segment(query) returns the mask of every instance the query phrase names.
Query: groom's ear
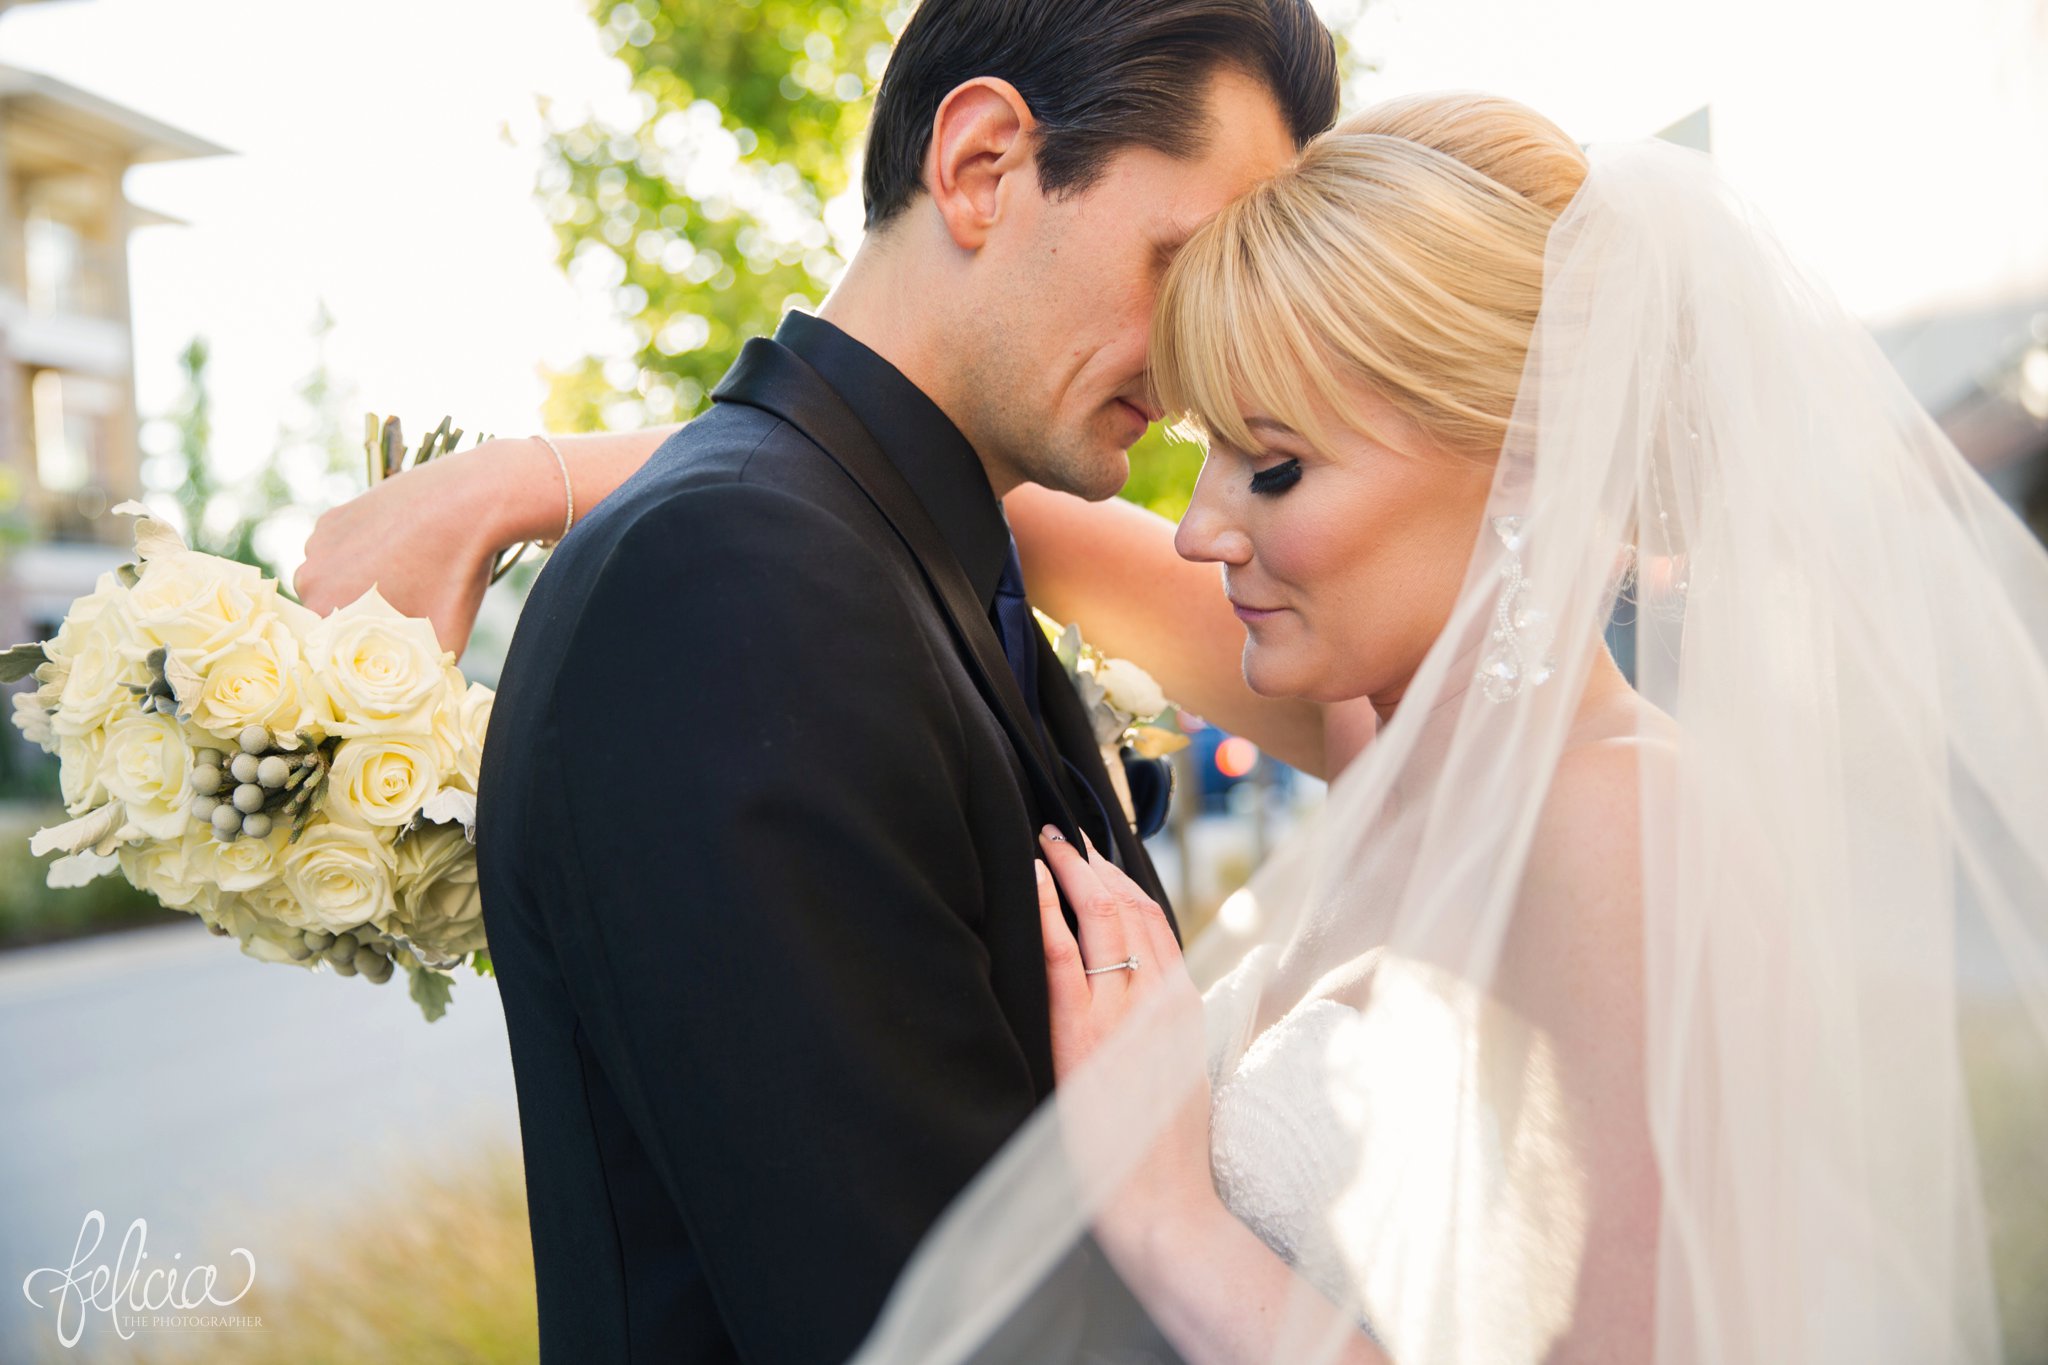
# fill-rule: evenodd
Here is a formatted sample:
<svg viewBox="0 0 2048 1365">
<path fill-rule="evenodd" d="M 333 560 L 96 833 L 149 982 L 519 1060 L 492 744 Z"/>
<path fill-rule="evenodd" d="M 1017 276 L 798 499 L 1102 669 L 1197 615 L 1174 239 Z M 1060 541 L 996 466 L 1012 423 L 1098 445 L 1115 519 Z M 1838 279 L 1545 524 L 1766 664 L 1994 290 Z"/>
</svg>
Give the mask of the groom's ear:
<svg viewBox="0 0 2048 1365">
<path fill-rule="evenodd" d="M 934 204 L 954 244 L 965 251 L 978 250 L 1019 192 L 1037 192 L 1032 135 L 1036 122 L 1027 104 L 1011 83 L 994 77 L 978 77 L 951 90 L 935 113 L 925 176 Z"/>
</svg>

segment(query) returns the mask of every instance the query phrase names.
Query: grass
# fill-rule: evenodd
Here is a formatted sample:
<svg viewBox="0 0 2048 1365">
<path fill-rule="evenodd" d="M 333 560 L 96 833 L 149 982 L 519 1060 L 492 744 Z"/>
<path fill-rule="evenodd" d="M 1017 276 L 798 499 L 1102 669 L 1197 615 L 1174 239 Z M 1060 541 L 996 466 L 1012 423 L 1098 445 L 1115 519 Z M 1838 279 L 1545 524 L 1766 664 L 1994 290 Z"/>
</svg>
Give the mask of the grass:
<svg viewBox="0 0 2048 1365">
<path fill-rule="evenodd" d="M 1963 1037 L 1973 1121 L 1981 1161 L 1994 1269 L 2008 1365 L 2048 1365 L 2048 1057 L 2019 1005 L 1979 1008 L 1966 1016 Z"/>
<path fill-rule="evenodd" d="M 515 1148 L 480 1154 L 453 1177 L 418 1171 L 399 1174 L 338 1225 L 330 1224 L 283 1256 L 287 1263 L 276 1273 L 265 1266 L 249 1296 L 225 1312 L 261 1317 L 262 1328 L 135 1340 L 142 1349 L 120 1358 L 147 1365 L 346 1365 L 387 1361 L 418 1365 L 511 1365 L 538 1361 L 536 1309 L 524 1183 Z"/>
</svg>

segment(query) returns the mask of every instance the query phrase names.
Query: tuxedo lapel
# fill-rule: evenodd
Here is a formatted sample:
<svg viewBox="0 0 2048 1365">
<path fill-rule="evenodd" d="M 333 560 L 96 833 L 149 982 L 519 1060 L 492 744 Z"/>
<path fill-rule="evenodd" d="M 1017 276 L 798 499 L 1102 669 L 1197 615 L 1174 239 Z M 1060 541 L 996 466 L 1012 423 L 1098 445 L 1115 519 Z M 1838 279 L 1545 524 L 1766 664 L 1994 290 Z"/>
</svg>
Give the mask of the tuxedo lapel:
<svg viewBox="0 0 2048 1365">
<path fill-rule="evenodd" d="M 793 351 L 767 338 L 751 339 L 712 395 L 716 400 L 748 404 L 771 413 L 799 429 L 846 473 L 895 532 L 919 567 L 981 694 L 996 714 L 1017 753 L 1041 806 L 1070 838 L 1080 828 L 1005 656 L 1000 642 L 958 560 L 926 510 L 869 433 L 822 376 Z"/>
<path fill-rule="evenodd" d="M 1051 645 L 1040 633 L 1037 643 L 1041 650 L 1039 665 L 1041 707 L 1050 740 L 1075 768 L 1078 781 L 1089 789 L 1080 795 L 1103 808 L 1116 846 L 1115 862 L 1149 895 L 1164 908 L 1178 940 L 1180 929 L 1138 837 L 1125 815 L 1094 736 L 1093 724 Z"/>
</svg>

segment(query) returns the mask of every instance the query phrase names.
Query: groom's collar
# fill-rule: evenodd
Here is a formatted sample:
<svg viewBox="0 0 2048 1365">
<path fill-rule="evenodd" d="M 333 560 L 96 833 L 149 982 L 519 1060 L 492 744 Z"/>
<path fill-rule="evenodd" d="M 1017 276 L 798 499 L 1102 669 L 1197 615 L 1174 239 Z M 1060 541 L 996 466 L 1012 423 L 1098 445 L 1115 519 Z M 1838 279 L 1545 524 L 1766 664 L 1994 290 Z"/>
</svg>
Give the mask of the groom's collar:
<svg viewBox="0 0 2048 1365">
<path fill-rule="evenodd" d="M 829 322 L 798 310 L 784 316 L 773 338 L 815 369 L 853 412 L 910 487 L 948 543 L 985 608 L 991 607 L 1009 544 L 1009 530 L 976 451 L 934 401 L 880 355 Z"/>
</svg>

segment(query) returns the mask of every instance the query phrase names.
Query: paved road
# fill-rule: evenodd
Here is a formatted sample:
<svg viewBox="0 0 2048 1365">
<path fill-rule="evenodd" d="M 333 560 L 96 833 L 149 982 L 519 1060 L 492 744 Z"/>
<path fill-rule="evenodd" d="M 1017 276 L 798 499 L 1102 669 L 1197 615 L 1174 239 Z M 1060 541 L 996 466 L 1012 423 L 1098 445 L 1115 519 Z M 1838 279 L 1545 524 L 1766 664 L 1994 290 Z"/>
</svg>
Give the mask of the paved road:
<svg viewBox="0 0 2048 1365">
<path fill-rule="evenodd" d="M 0 1361 L 23 1358 L 29 1342 L 52 1345 L 53 1317 L 26 1302 L 22 1279 L 37 1266 L 67 1266 L 88 1210 L 101 1209 L 108 1229 L 99 1259 L 110 1263 L 133 1219 L 144 1218 L 152 1263 L 173 1256 L 222 1265 L 223 1286 L 238 1283 L 233 1247 L 248 1247 L 263 1274 L 267 1248 L 274 1264 L 354 1190 L 370 1188 L 389 1156 L 417 1156 L 445 1168 L 481 1147 L 516 1149 L 519 1133 L 500 1002 L 492 983 L 460 973 L 449 1014 L 429 1026 L 405 994 L 403 973 L 384 986 L 253 961 L 195 921 L 0 955 Z"/>
</svg>

